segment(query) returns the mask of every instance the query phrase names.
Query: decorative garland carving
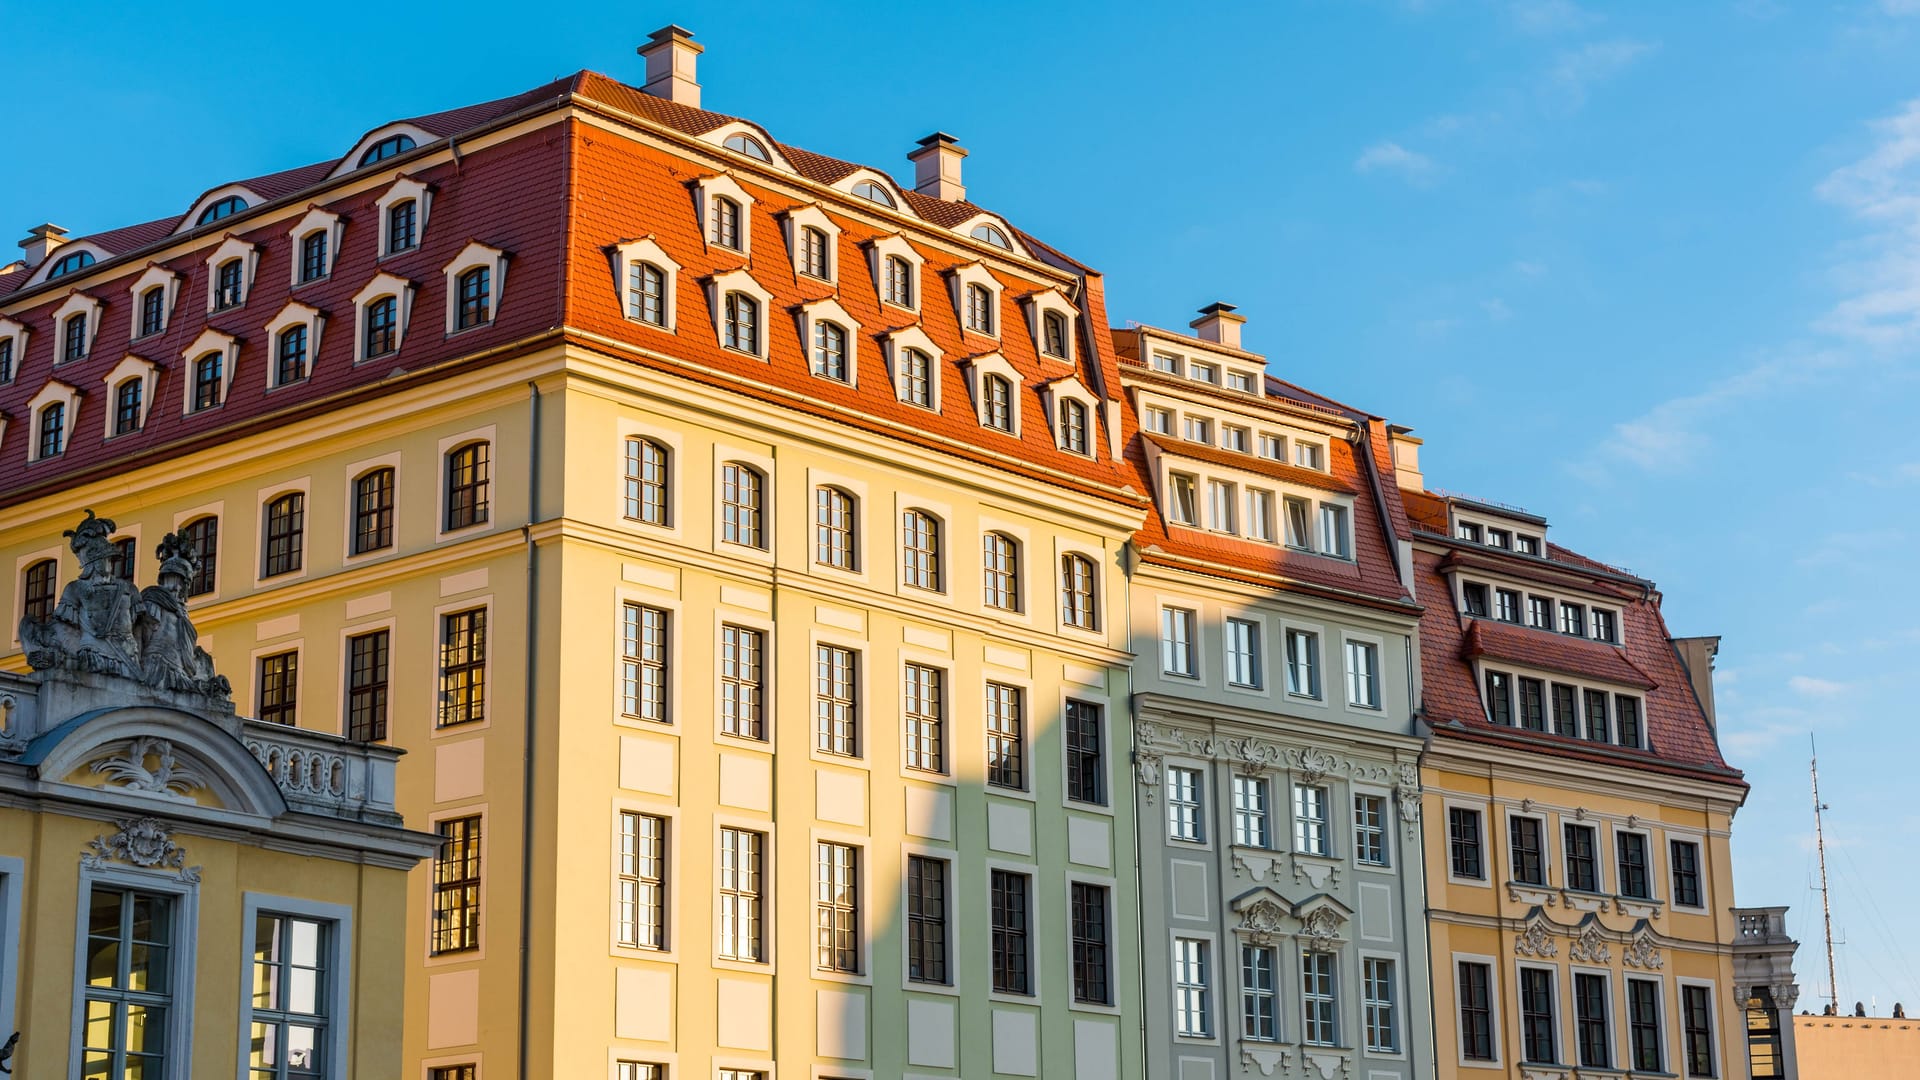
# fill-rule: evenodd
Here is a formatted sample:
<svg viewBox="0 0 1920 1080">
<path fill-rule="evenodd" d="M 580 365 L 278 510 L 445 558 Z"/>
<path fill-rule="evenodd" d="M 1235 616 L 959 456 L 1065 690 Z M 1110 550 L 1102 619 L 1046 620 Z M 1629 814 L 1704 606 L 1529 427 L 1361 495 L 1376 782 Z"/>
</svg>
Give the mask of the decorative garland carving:
<svg viewBox="0 0 1920 1080">
<path fill-rule="evenodd" d="M 1569 949 L 1569 959 L 1575 962 L 1606 964 L 1611 961 L 1611 948 L 1597 923 L 1588 922 L 1577 932 Z"/>
<path fill-rule="evenodd" d="M 1303 916 L 1300 937 L 1302 949 L 1308 952 L 1331 952 L 1336 950 L 1339 944 L 1338 935 L 1344 920 L 1336 909 L 1324 906 L 1315 909 Z"/>
<path fill-rule="evenodd" d="M 1650 933 L 1643 930 L 1630 941 L 1622 950 L 1622 960 L 1625 965 L 1650 970 L 1661 970 L 1662 960 L 1657 946 Z"/>
<path fill-rule="evenodd" d="M 1162 770 L 1163 757 L 1156 753 L 1136 753 L 1134 761 L 1137 781 L 1144 789 L 1142 793 L 1144 800 L 1151 806 L 1158 792 Z"/>
<path fill-rule="evenodd" d="M 1547 920 L 1537 915 L 1528 921 L 1526 928 L 1515 941 L 1514 950 L 1517 955 L 1542 958 L 1550 958 L 1557 955 L 1557 946 Z"/>
<path fill-rule="evenodd" d="M 95 761 L 90 768 L 91 772 L 105 775 L 107 779 L 125 789 L 174 798 L 185 798 L 189 792 L 208 786 L 190 766 L 177 761 L 171 741 L 149 736 L 141 736 L 129 740 L 117 754 Z M 155 760 L 151 768 L 147 764 L 150 758 Z"/>
<path fill-rule="evenodd" d="M 1247 907 L 1241 914 L 1241 921 L 1236 931 L 1246 936 L 1256 945 L 1270 946 L 1284 934 L 1284 922 L 1287 915 L 1286 910 L 1270 899 L 1262 898 Z"/>
<path fill-rule="evenodd" d="M 186 850 L 174 841 L 166 824 L 152 817 L 142 817 L 116 822 L 120 830 L 110 836 L 103 835 L 92 840 L 81 856 L 82 868 L 101 869 L 113 863 L 122 863 L 148 870 L 173 870 L 182 882 L 199 883 L 201 867 L 185 865 Z"/>
</svg>

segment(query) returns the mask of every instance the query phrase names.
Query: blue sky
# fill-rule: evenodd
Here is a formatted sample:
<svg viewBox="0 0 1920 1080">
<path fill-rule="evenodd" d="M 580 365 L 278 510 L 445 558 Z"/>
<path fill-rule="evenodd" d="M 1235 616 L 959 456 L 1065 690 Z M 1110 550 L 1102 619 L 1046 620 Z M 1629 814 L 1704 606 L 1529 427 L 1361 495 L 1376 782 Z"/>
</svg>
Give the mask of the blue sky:
<svg viewBox="0 0 1920 1080">
<path fill-rule="evenodd" d="M 903 154 L 934 128 L 961 138 L 970 196 L 1107 272 L 1113 318 L 1181 327 L 1203 303 L 1227 299 L 1250 318 L 1245 339 L 1278 373 L 1416 428 L 1430 483 L 1526 506 L 1551 518 L 1558 541 L 1658 580 L 1674 633 L 1724 635 L 1718 682 L 1723 746 L 1755 787 L 1735 826 L 1738 902 L 1792 905 L 1805 1005 L 1823 994 L 1806 769 L 1809 732 L 1821 738 L 1843 1000 L 1920 1003 L 1920 948 L 1896 937 L 1889 914 L 1920 886 L 1911 764 L 1920 750 L 1911 689 L 1920 642 L 1920 589 L 1911 552 L 1920 515 L 1920 0 L 1743 0 L 1576 5 L 1568 0 L 1323 0 L 1216 7 L 1203 19 L 1177 5 L 1096 3 L 857 6 L 732 5 L 567 4 L 533 16 L 525 5 L 333 4 L 319 27 L 297 5 L 238 20 L 228 6 L 123 20 L 118 5 L 0 0 L 0 66 L 10 90 L 0 222 L 17 233 L 48 219 L 82 233 L 175 213 L 216 183 L 335 156 L 378 122 L 513 93 L 586 66 L 638 82 L 637 44 L 657 25 L 677 20 L 697 32 L 707 106 L 757 119 L 782 140 L 910 175 Z"/>
</svg>

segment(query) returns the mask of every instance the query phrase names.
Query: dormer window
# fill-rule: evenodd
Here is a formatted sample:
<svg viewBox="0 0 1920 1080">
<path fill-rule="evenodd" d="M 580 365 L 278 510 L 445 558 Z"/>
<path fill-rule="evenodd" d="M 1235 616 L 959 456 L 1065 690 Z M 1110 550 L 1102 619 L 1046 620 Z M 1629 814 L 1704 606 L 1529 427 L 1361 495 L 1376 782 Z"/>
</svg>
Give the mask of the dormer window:
<svg viewBox="0 0 1920 1080">
<path fill-rule="evenodd" d="M 1582 605 L 1563 602 L 1559 604 L 1560 632 L 1569 636 L 1581 637 L 1585 636 L 1585 616 L 1586 610 Z"/>
<path fill-rule="evenodd" d="M 1172 411 L 1159 407 L 1147 407 L 1142 414 L 1142 426 L 1146 431 L 1162 434 L 1170 434 L 1172 427 Z"/>
<path fill-rule="evenodd" d="M 403 175 L 393 182 L 375 203 L 380 234 L 380 242 L 377 249 L 382 259 L 418 249 L 423 242 L 432 204 L 432 191 L 426 184 Z M 333 241 L 337 248 L 342 238 L 337 232 Z"/>
<path fill-rule="evenodd" d="M 95 255 L 86 251 L 78 251 L 58 259 L 47 273 L 46 281 L 89 267 L 95 263 Z"/>
<path fill-rule="evenodd" d="M 799 273 L 824 280 L 829 279 L 828 262 L 828 237 L 824 230 L 811 226 L 803 226 L 799 231 L 797 261 Z"/>
<path fill-rule="evenodd" d="M 413 199 L 407 199 L 386 208 L 387 241 L 385 253 L 391 255 L 413 249 L 417 245 L 418 203 Z"/>
<path fill-rule="evenodd" d="M 62 326 L 62 363 L 85 359 L 88 352 L 88 316 L 85 312 L 74 314 L 66 318 Z"/>
<path fill-rule="evenodd" d="M 725 148 L 763 162 L 771 162 L 771 156 L 763 145 L 756 139 L 744 133 L 737 133 L 727 137 L 722 144 Z"/>
<path fill-rule="evenodd" d="M 139 430 L 143 416 L 144 381 L 136 376 L 127 378 L 114 388 L 114 408 L 112 430 L 113 435 L 127 434 Z"/>
<path fill-rule="evenodd" d="M 1539 537 L 1522 534 L 1515 534 L 1515 550 L 1520 553 L 1537 557 L 1541 555 L 1541 542 Z"/>
<path fill-rule="evenodd" d="M 1072 453 L 1083 454 L 1088 453 L 1088 438 L 1089 420 L 1087 407 L 1084 403 L 1071 399 L 1062 399 L 1059 408 L 1060 447 Z"/>
<path fill-rule="evenodd" d="M 986 426 L 1008 433 L 1013 432 L 1012 383 L 1000 375 L 988 374 L 983 381 L 984 419 Z"/>
<path fill-rule="evenodd" d="M 1211 384 L 1219 384 L 1219 368 L 1215 364 L 1199 361 L 1193 361 L 1189 368 L 1189 375 L 1193 380 Z"/>
<path fill-rule="evenodd" d="M 282 386 L 305 380 L 308 374 L 308 331 L 305 325 L 295 325 L 281 332 L 275 341 L 275 386 Z"/>
<path fill-rule="evenodd" d="M 196 226 L 203 226 L 246 210 L 248 206 L 244 199 L 238 196 L 227 196 L 209 205 L 200 215 L 196 222 Z"/>
<path fill-rule="evenodd" d="M 1168 514 L 1171 520 L 1181 524 L 1194 525 L 1198 523 L 1197 500 L 1197 479 L 1189 474 L 1174 473 L 1169 475 L 1170 495 Z"/>
<path fill-rule="evenodd" d="M 1235 514 L 1238 500 L 1236 485 L 1221 480 L 1208 480 L 1208 511 L 1207 528 L 1214 531 L 1228 533 L 1236 533 Z"/>
<path fill-rule="evenodd" d="M 1226 388 L 1239 392 L 1250 393 L 1256 392 L 1255 376 L 1250 372 L 1231 370 L 1226 374 Z"/>
<path fill-rule="evenodd" d="M 1553 628 L 1554 602 L 1551 598 L 1532 595 L 1527 597 L 1527 624 L 1533 628 L 1549 630 Z"/>
<path fill-rule="evenodd" d="M 244 264 L 242 258 L 234 257 L 223 262 L 216 268 L 214 287 L 214 311 L 221 311 L 240 306 L 243 299 Z"/>
<path fill-rule="evenodd" d="M 847 331 L 834 322 L 818 321 L 814 325 L 813 374 L 842 382 L 849 381 L 847 350 Z"/>
<path fill-rule="evenodd" d="M 1591 634 L 1595 640 L 1616 645 L 1619 640 L 1618 636 L 1617 617 L 1614 612 L 1594 607 L 1591 611 Z"/>
<path fill-rule="evenodd" d="M 14 346 L 15 340 L 12 336 L 0 337 L 0 385 L 13 382 L 14 364 Z"/>
<path fill-rule="evenodd" d="M 665 326 L 665 271 L 650 262 L 635 260 L 628 266 L 628 317 L 655 326 Z"/>
<path fill-rule="evenodd" d="M 491 268 L 480 265 L 462 272 L 457 279 L 457 304 L 455 320 L 455 330 L 462 330 L 486 324 L 492 320 L 491 291 Z"/>
<path fill-rule="evenodd" d="M 1511 547 L 1512 534 L 1507 530 L 1489 527 L 1486 531 L 1486 541 L 1489 546 L 1502 549 L 1507 549 Z"/>
<path fill-rule="evenodd" d="M 897 306 L 908 308 L 913 307 L 913 270 L 907 260 L 898 256 L 889 255 L 885 257 L 883 264 L 883 284 L 882 299 Z"/>
<path fill-rule="evenodd" d="M 1489 609 L 1489 591 L 1486 585 L 1479 583 L 1464 583 L 1461 588 L 1464 609 L 1467 615 L 1475 617 L 1487 617 Z"/>
<path fill-rule="evenodd" d="M 1456 526 L 1456 539 L 1476 543 L 1483 543 L 1483 531 L 1481 526 L 1475 523 L 1467 522 L 1459 522 Z"/>
<path fill-rule="evenodd" d="M 1299 441 L 1295 442 L 1295 464 L 1300 467 L 1320 471 L 1325 471 L 1326 465 L 1323 447 L 1318 444 Z"/>
<path fill-rule="evenodd" d="M 856 196 L 893 209 L 896 205 L 890 193 L 881 185 L 873 181 L 868 180 L 856 183 L 852 189 L 852 193 Z"/>
<path fill-rule="evenodd" d="M 1065 316 L 1057 312 L 1049 311 L 1043 313 L 1042 351 L 1048 355 L 1063 358 L 1067 357 L 1068 324 Z"/>
<path fill-rule="evenodd" d="M 968 330 L 990 335 L 994 333 L 994 322 L 991 292 L 984 286 L 976 284 L 967 284 L 965 292 L 965 325 Z"/>
<path fill-rule="evenodd" d="M 932 361 L 928 354 L 916 348 L 902 349 L 900 364 L 900 396 L 902 401 L 925 408 L 932 408 Z"/>
<path fill-rule="evenodd" d="M 318 309 L 296 302 L 289 302 L 275 319 L 266 324 L 265 329 L 271 348 L 270 387 L 279 387 L 303 381 L 312 374 L 314 360 L 319 348 L 321 332 L 325 319 Z"/>
<path fill-rule="evenodd" d="M 1320 550 L 1322 554 L 1344 559 L 1351 557 L 1351 536 L 1349 526 L 1349 514 L 1345 507 L 1330 503 L 1321 503 L 1320 508 L 1321 539 Z"/>
<path fill-rule="evenodd" d="M 36 459 L 44 459 L 59 455 L 64 450 L 66 417 L 66 403 L 55 402 L 45 406 L 39 413 L 37 429 L 38 434 Z"/>
<path fill-rule="evenodd" d="M 1494 615 L 1499 621 L 1517 624 L 1520 620 L 1520 593 L 1509 589 L 1496 589 Z"/>
<path fill-rule="evenodd" d="M 1149 363 L 1152 370 L 1163 373 L 1177 375 L 1181 374 L 1182 364 L 1180 358 L 1171 354 L 1161 353 L 1156 353 L 1151 356 Z"/>
<path fill-rule="evenodd" d="M 725 347 L 759 355 L 759 303 L 752 297 L 740 292 L 728 292 L 725 298 L 723 343 Z"/>
<path fill-rule="evenodd" d="M 143 338 L 155 335 L 163 331 L 165 327 L 167 288 L 157 284 L 140 293 L 138 324 L 138 336 Z"/>
<path fill-rule="evenodd" d="M 328 270 L 328 238 L 326 230 L 317 230 L 300 239 L 299 247 L 299 281 L 303 283 L 318 280 L 327 276 Z"/>
<path fill-rule="evenodd" d="M 741 206 L 736 200 L 723 195 L 716 195 L 712 197 L 711 209 L 710 240 L 714 245 L 738 251 L 742 249 L 741 222 Z"/>
<path fill-rule="evenodd" d="M 1310 505 L 1308 500 L 1294 496 L 1286 496 L 1282 502 L 1285 516 L 1285 546 L 1302 550 L 1311 550 L 1311 535 L 1309 531 Z"/>
<path fill-rule="evenodd" d="M 364 168 L 387 158 L 397 156 L 415 148 L 417 144 L 411 136 L 404 134 L 397 134 L 381 140 L 365 151 L 359 160 L 358 167 Z"/>
<path fill-rule="evenodd" d="M 364 324 L 362 358 L 369 359 L 387 355 L 397 351 L 400 339 L 397 298 L 393 296 L 384 296 L 369 302 L 363 309 Z"/>
<path fill-rule="evenodd" d="M 192 410 L 197 412 L 220 405 L 223 379 L 223 356 L 219 351 L 204 353 L 192 363 Z"/>
<path fill-rule="evenodd" d="M 1009 239 L 1001 230 L 990 224 L 982 224 L 975 227 L 970 233 L 971 237 L 1002 249 L 1012 251 L 1012 245 Z"/>
<path fill-rule="evenodd" d="M 1242 453 L 1249 453 L 1251 433 L 1248 428 L 1231 425 L 1222 425 L 1221 434 L 1221 446 L 1226 449 Z"/>
<path fill-rule="evenodd" d="M 1210 419 L 1194 416 L 1186 416 L 1183 422 L 1183 437 L 1189 441 L 1211 444 L 1212 427 Z"/>
</svg>

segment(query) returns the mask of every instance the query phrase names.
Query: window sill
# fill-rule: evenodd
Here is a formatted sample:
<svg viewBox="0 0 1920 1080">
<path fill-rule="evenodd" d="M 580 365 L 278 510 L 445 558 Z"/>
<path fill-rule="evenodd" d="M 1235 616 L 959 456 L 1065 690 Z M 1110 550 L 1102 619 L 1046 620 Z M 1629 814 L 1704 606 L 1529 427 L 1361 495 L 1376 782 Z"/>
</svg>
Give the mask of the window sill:
<svg viewBox="0 0 1920 1080">
<path fill-rule="evenodd" d="M 855 973 L 821 969 L 816 968 L 811 972 L 811 976 L 814 981 L 850 985 L 873 986 L 873 980 L 870 974 Z"/>
</svg>

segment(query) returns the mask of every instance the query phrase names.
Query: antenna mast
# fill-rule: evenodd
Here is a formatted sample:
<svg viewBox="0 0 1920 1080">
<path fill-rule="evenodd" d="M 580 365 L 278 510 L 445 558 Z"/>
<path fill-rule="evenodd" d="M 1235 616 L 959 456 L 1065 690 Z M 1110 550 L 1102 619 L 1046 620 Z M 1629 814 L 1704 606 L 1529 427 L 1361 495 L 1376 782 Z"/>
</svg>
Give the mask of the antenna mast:
<svg viewBox="0 0 1920 1080">
<path fill-rule="evenodd" d="M 1817 759 L 1817 746 L 1810 734 L 1810 747 L 1812 754 L 1810 763 L 1813 803 L 1816 828 L 1816 844 L 1819 862 L 1827 966 L 1829 977 L 1829 999 L 1836 1014 L 1839 1010 L 1839 998 L 1836 981 L 1831 920 L 1822 818 L 1822 811 L 1827 808 L 1820 800 L 1818 786 Z"/>
</svg>

